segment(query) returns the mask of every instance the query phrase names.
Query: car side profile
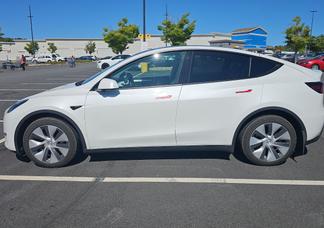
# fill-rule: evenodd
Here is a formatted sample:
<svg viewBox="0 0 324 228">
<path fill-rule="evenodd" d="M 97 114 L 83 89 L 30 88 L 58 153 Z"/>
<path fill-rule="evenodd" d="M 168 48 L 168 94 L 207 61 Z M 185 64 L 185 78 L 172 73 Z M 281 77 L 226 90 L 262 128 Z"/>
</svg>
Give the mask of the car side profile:
<svg viewBox="0 0 324 228">
<path fill-rule="evenodd" d="M 97 68 L 101 69 L 105 69 L 117 63 L 130 57 L 132 55 L 117 55 L 111 58 L 107 58 L 103 59 L 97 61 Z"/>
<path fill-rule="evenodd" d="M 19 155 L 25 155 L 40 167 L 60 167 L 69 164 L 75 157 L 77 153 L 91 153 L 104 151 L 108 148 L 137 148 L 210 146 L 231 152 L 241 151 L 250 162 L 259 165 L 277 165 L 283 163 L 296 152 L 303 152 L 306 145 L 319 139 L 324 125 L 324 107 L 322 74 L 283 60 L 245 51 L 225 48 L 198 46 L 186 46 L 155 49 L 140 53 L 97 73 L 86 80 L 62 86 L 22 99 L 7 109 L 4 116 L 5 146 Z"/>
</svg>

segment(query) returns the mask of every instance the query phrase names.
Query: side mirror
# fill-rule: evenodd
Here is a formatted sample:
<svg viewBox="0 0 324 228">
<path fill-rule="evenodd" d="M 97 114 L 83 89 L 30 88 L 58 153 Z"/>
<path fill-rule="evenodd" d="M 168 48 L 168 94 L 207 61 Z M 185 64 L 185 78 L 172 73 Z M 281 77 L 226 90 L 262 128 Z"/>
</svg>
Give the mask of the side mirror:
<svg viewBox="0 0 324 228">
<path fill-rule="evenodd" d="M 106 78 L 105 78 L 101 80 L 98 86 L 98 89 L 96 90 L 100 91 L 111 90 L 115 90 L 119 88 L 119 87 L 116 81 L 112 79 Z"/>
</svg>

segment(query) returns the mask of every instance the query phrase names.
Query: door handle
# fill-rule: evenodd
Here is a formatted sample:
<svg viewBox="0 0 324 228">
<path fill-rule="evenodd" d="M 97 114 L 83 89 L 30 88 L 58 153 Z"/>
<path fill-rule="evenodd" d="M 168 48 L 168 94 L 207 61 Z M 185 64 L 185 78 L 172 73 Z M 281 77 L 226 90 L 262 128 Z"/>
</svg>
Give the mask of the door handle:
<svg viewBox="0 0 324 228">
<path fill-rule="evenodd" d="M 252 89 L 248 89 L 246 90 L 236 91 L 236 94 L 249 93 L 253 91 Z"/>
<path fill-rule="evenodd" d="M 166 95 L 162 96 L 157 96 L 156 99 L 168 99 L 172 98 L 172 95 Z"/>
</svg>

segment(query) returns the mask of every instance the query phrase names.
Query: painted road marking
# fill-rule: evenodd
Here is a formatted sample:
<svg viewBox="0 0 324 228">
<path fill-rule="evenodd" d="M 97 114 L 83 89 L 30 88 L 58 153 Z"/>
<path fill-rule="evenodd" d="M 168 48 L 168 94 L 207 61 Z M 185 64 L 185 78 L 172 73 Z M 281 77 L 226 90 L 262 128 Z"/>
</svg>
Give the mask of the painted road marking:
<svg viewBox="0 0 324 228">
<path fill-rule="evenodd" d="M 63 84 L 66 82 L 49 82 L 45 83 L 21 83 L 19 84 L 32 85 L 45 85 L 50 84 L 48 85 L 57 84 Z"/>
<path fill-rule="evenodd" d="M 1 139 L 0 140 L 0 144 L 4 143 L 5 142 L 5 138 Z"/>
<path fill-rule="evenodd" d="M 0 120 L 0 123 L 3 123 L 3 120 Z"/>
<path fill-rule="evenodd" d="M 29 89 L 15 88 L 10 89 L 0 88 L 0 91 L 40 91 L 49 90 L 47 89 Z"/>
<path fill-rule="evenodd" d="M 260 179 L 246 179 L 224 178 L 180 178 L 157 177 L 159 178 L 151 177 L 82 177 L 60 176 L 31 176 L 9 175 L 0 175 L 0 181 L 33 181 L 56 182 L 91 182 L 114 183 L 180 183 L 203 184 L 236 184 L 259 185 L 281 185 L 304 186 L 324 186 L 324 181 L 318 180 L 290 180 Z"/>
<path fill-rule="evenodd" d="M 0 100 L 0 102 L 11 102 L 16 101 L 18 100 L 8 99 L 3 99 L 5 100 Z"/>
</svg>

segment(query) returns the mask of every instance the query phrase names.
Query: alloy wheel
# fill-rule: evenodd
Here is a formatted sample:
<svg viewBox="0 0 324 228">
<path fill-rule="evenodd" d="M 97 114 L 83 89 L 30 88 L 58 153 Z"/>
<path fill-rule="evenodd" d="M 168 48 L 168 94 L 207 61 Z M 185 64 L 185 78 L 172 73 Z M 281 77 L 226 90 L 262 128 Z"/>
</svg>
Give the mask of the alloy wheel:
<svg viewBox="0 0 324 228">
<path fill-rule="evenodd" d="M 69 140 L 65 132 L 59 128 L 55 126 L 51 125 L 45 125 L 35 128 L 29 137 L 29 148 L 33 156 L 40 161 L 51 164 L 56 163 L 60 161 L 66 157 L 69 151 Z"/>
<path fill-rule="evenodd" d="M 258 159 L 267 162 L 272 162 L 278 160 L 286 154 L 287 154 L 291 146 L 291 137 L 289 131 L 285 127 L 280 124 L 276 123 L 265 123 L 256 128 L 253 132 L 250 138 L 250 142 L 249 143 L 252 154 Z"/>
</svg>

